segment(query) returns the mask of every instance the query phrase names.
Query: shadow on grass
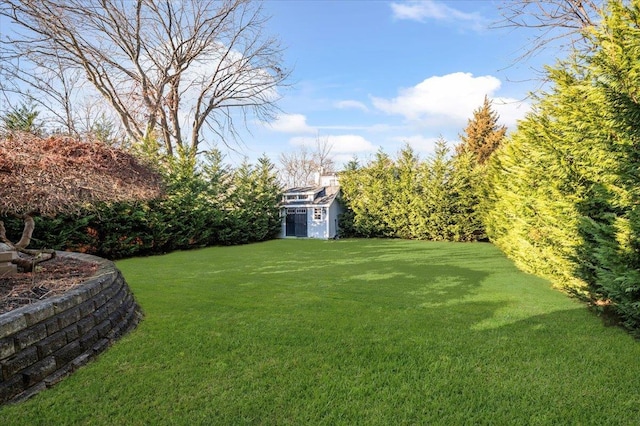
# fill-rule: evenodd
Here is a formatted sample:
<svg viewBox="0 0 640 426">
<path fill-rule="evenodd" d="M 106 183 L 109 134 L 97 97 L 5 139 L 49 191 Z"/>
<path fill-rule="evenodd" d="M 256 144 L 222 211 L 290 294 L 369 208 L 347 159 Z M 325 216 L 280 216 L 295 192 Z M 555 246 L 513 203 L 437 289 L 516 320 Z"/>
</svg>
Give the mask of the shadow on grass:
<svg viewBox="0 0 640 426">
<path fill-rule="evenodd" d="M 476 266 L 468 268 L 460 265 L 465 263 L 459 259 L 469 259 L 469 253 L 457 254 L 465 245 L 452 246 L 445 244 L 392 240 L 375 240 L 364 242 L 360 240 L 342 240 L 335 242 L 303 241 L 298 242 L 302 250 L 296 251 L 281 250 L 277 258 L 265 265 L 248 267 L 246 276 L 249 283 L 265 282 L 271 280 L 286 284 L 286 291 L 293 293 L 298 289 L 317 291 L 319 295 L 328 291 L 339 291 L 345 296 L 351 295 L 354 299 L 364 295 L 369 299 L 378 299 L 380 303 L 399 303 L 414 306 L 426 305 L 435 306 L 465 299 L 477 290 L 490 273 Z M 474 262 L 482 262 L 477 253 L 482 252 L 478 247 L 469 245 Z M 496 254 L 492 252 L 486 256 L 495 260 Z M 305 250 L 306 245 L 315 250 Z"/>
</svg>

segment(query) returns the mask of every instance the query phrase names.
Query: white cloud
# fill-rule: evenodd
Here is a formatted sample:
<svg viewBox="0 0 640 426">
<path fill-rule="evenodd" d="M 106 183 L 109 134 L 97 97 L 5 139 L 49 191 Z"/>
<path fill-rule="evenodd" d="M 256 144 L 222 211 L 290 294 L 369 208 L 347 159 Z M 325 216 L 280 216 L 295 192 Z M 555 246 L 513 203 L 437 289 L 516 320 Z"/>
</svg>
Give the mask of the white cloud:
<svg viewBox="0 0 640 426">
<path fill-rule="evenodd" d="M 336 136 L 329 136 L 329 142 L 333 147 L 333 151 L 337 153 L 374 152 L 377 148 L 373 144 L 363 137 L 359 135 L 338 135 Z"/>
<path fill-rule="evenodd" d="M 332 147 L 331 152 L 335 154 L 347 154 L 367 152 L 373 152 L 377 149 L 373 144 L 363 137 L 359 135 L 348 134 L 346 135 L 334 135 L 322 136 L 323 138 L 327 138 L 328 144 Z M 291 138 L 290 143 L 295 146 L 301 146 L 314 147 L 316 143 L 316 138 L 312 137 L 296 137 Z"/>
<path fill-rule="evenodd" d="M 491 99 L 501 86 L 500 80 L 492 76 L 485 76 L 475 77 L 470 73 L 459 72 L 441 76 L 430 77 L 413 87 L 401 89 L 397 97 L 390 99 L 372 97 L 372 103 L 377 109 L 391 115 L 400 115 L 413 122 L 422 122 L 432 125 L 451 125 L 464 126 L 467 120 L 472 117 L 473 111 L 482 105 L 485 95 Z M 528 106 L 514 99 L 504 98 L 496 98 L 494 105 L 501 116 L 501 122 L 510 126 L 515 125 L 515 120 L 523 116 L 528 111 Z"/>
<path fill-rule="evenodd" d="M 344 100 L 336 103 L 335 106 L 340 109 L 356 109 L 360 110 L 364 112 L 368 112 L 369 110 L 367 106 L 363 103 L 359 101 L 351 100 Z"/>
<path fill-rule="evenodd" d="M 467 13 L 433 0 L 425 0 L 421 1 L 410 1 L 403 3 L 392 3 L 390 4 L 394 18 L 400 20 L 411 20 L 420 22 L 424 22 L 429 19 L 447 22 L 457 22 L 466 26 L 470 26 L 474 31 L 480 31 L 487 28 L 487 20 L 477 13 Z"/>
<path fill-rule="evenodd" d="M 301 114 L 281 114 L 272 122 L 267 124 L 275 131 L 286 133 L 314 133 L 317 131 L 306 123 L 306 117 Z"/>
</svg>

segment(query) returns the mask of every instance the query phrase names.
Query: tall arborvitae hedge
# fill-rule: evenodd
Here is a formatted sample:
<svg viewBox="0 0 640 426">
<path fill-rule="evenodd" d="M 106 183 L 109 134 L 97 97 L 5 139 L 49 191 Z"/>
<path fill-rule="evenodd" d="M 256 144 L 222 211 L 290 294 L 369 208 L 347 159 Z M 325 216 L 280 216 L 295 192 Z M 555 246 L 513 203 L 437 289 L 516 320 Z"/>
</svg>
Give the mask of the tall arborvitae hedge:
<svg viewBox="0 0 640 426">
<path fill-rule="evenodd" d="M 548 70 L 553 89 L 538 100 L 533 111 L 520 125 L 506 147 L 498 152 L 490 167 L 490 207 L 486 219 L 487 229 L 492 240 L 526 269 L 548 276 L 560 285 L 585 293 L 598 305 L 614 310 L 634 333 L 640 334 L 640 10 L 638 2 L 608 2 L 606 14 L 598 27 L 590 33 L 591 51 Z"/>
<path fill-rule="evenodd" d="M 366 237 L 387 237 L 432 240 L 470 241 L 485 237 L 478 212 L 481 180 L 481 173 L 470 153 L 462 153 L 452 157 L 444 141 L 439 141 L 434 156 L 424 161 L 419 159 L 410 147 L 404 147 L 395 159 L 380 151 L 370 163 L 360 167 L 351 167 L 341 174 L 340 180 L 347 211 L 341 221 L 342 235 Z"/>
<path fill-rule="evenodd" d="M 205 161 L 197 166 L 191 162 L 175 161 L 166 175 L 166 196 L 161 199 L 143 203 L 124 203 L 99 205 L 80 215 L 61 215 L 53 219 L 36 218 L 36 228 L 31 246 L 85 252 L 113 259 L 131 256 L 153 254 L 214 245 L 230 245 L 261 241 L 276 237 L 280 229 L 279 205 L 281 193 L 274 166 L 266 157 L 260 158 L 256 164 L 244 163 L 236 168 L 225 165 L 219 151 L 215 150 L 207 154 Z M 19 235 L 22 225 L 20 221 L 7 220 L 9 234 Z"/>
</svg>

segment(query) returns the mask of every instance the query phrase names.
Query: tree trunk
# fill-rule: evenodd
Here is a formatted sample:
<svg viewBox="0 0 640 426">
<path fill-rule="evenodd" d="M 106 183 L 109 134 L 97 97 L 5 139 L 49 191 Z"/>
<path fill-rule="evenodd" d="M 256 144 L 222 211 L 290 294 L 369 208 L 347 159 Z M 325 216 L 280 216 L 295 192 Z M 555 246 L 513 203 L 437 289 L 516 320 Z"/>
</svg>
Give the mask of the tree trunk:
<svg viewBox="0 0 640 426">
<path fill-rule="evenodd" d="M 4 223 L 0 220 L 0 241 L 7 245 L 11 251 L 16 251 L 28 255 L 28 257 L 18 257 L 11 262 L 17 265 L 22 272 L 32 272 L 37 264 L 50 260 L 56 257 L 56 251 L 50 249 L 32 250 L 26 249 L 30 242 L 35 227 L 35 223 L 32 214 L 23 215 L 24 225 L 23 233 L 20 240 L 14 244 L 7 238 Z"/>
</svg>

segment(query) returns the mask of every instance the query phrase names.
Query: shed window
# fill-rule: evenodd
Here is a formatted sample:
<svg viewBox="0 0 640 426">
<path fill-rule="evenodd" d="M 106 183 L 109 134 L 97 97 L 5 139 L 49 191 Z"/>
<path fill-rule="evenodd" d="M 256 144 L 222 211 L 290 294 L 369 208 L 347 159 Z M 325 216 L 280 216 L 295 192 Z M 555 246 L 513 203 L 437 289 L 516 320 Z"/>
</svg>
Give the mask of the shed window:
<svg viewBox="0 0 640 426">
<path fill-rule="evenodd" d="M 314 208 L 313 215 L 313 219 L 316 220 L 322 220 L 322 209 L 320 208 Z"/>
</svg>

